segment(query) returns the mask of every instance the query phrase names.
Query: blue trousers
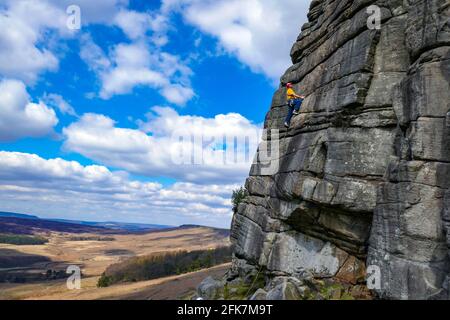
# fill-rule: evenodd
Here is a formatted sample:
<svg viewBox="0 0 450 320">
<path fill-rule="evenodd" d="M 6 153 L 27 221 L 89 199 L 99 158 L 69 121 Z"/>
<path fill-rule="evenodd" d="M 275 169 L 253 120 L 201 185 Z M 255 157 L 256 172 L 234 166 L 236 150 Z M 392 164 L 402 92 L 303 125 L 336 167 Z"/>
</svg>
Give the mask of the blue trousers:
<svg viewBox="0 0 450 320">
<path fill-rule="evenodd" d="M 293 100 L 289 100 L 288 104 L 289 108 L 288 114 L 285 121 L 289 126 L 294 113 L 294 110 L 298 112 L 299 111 L 303 101 L 303 99 L 291 99 Z"/>
</svg>

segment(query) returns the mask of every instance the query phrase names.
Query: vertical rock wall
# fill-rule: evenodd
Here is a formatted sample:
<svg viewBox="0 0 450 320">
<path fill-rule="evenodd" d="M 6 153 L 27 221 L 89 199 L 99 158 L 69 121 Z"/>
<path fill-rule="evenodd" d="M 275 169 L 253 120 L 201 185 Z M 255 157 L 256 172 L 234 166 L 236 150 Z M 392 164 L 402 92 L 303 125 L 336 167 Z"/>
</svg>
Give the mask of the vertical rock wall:
<svg viewBox="0 0 450 320">
<path fill-rule="evenodd" d="M 261 270 L 270 278 L 284 275 L 298 277 L 307 272 L 318 278 L 332 278 L 354 283 L 363 281 L 366 264 L 377 266 L 381 273 L 381 288 L 376 292 L 384 298 L 447 298 L 449 266 L 450 224 L 450 43 L 449 0 L 312 0 L 309 18 L 291 52 L 293 64 L 285 73 L 266 118 L 265 129 L 280 129 L 280 148 L 279 167 L 276 173 L 267 175 L 259 164 L 253 166 L 245 186 L 251 195 L 240 205 L 232 226 L 232 240 L 236 248 L 232 275 L 244 278 Z M 294 82 L 296 91 L 306 95 L 301 115 L 295 117 L 289 130 L 284 129 L 283 124 L 287 111 L 284 83 Z M 375 4 L 381 8 L 381 29 L 369 30 L 367 7 Z"/>
</svg>

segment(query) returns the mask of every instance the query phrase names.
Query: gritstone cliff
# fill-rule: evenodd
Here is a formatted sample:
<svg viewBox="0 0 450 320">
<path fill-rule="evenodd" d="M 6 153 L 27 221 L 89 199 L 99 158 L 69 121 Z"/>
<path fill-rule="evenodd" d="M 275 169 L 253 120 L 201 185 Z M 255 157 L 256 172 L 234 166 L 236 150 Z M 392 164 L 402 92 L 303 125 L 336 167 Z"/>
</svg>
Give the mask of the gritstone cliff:
<svg viewBox="0 0 450 320">
<path fill-rule="evenodd" d="M 307 275 L 316 279 L 330 279 L 355 284 L 364 282 L 367 265 L 377 267 L 381 278 L 375 294 L 381 298 L 402 299 L 448 299 L 450 264 L 449 256 L 450 234 L 450 45 L 450 0 L 313 0 L 310 7 L 309 18 L 291 51 L 293 64 L 282 77 L 280 88 L 275 94 L 265 122 L 265 129 L 280 129 L 280 166 L 275 174 L 265 175 L 258 164 L 253 166 L 246 184 L 249 195 L 240 206 L 233 219 L 231 238 L 235 246 L 233 266 L 227 279 L 249 279 L 262 272 L 265 278 L 266 291 L 260 291 L 255 298 L 268 298 L 267 291 L 281 285 L 285 292 L 290 283 Z M 296 90 L 306 95 L 301 115 L 295 117 L 289 131 L 282 127 L 287 112 L 285 90 L 283 84 L 293 82 Z M 381 10 L 381 28 L 372 30 L 367 26 L 369 5 L 377 5 Z"/>
</svg>

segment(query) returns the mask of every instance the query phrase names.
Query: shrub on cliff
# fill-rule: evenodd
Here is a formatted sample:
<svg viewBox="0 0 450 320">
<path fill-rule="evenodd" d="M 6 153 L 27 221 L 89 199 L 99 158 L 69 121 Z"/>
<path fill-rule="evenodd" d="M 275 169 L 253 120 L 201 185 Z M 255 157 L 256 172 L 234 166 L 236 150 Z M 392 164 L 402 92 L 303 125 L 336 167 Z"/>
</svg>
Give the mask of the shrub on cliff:
<svg viewBox="0 0 450 320">
<path fill-rule="evenodd" d="M 240 188 L 235 190 L 234 190 L 232 194 L 232 202 L 233 208 L 232 208 L 234 213 L 237 213 L 238 208 L 240 203 L 248 196 L 248 191 L 243 187 Z"/>
</svg>

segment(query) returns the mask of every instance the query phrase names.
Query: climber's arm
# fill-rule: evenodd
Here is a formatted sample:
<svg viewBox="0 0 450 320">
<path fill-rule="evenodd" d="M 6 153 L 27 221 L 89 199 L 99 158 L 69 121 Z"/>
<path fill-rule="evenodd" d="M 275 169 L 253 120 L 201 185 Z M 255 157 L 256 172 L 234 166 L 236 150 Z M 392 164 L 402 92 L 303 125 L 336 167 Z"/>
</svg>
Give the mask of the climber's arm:
<svg viewBox="0 0 450 320">
<path fill-rule="evenodd" d="M 299 95 L 294 91 L 292 89 L 293 95 L 296 99 L 305 99 L 305 96 L 301 95 Z"/>
</svg>

